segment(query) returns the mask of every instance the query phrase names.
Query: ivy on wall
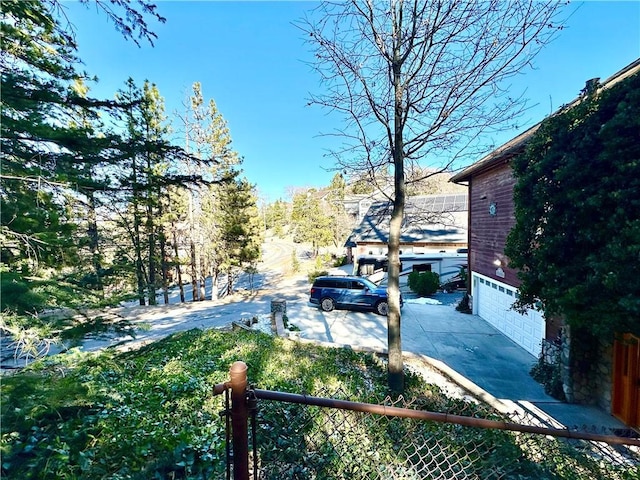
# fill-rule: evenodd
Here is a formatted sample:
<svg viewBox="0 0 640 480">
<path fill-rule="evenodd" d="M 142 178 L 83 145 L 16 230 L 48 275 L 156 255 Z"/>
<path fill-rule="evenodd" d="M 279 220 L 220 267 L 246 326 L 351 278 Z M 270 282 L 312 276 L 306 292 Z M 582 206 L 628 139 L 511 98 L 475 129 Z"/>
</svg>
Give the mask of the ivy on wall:
<svg viewBox="0 0 640 480">
<path fill-rule="evenodd" d="M 585 92 L 579 103 L 545 120 L 527 145 L 526 151 L 512 161 L 516 184 L 514 191 L 516 225 L 509 234 L 505 251 L 510 259 L 510 266 L 519 269 L 519 276 L 522 281 L 517 309 L 536 308 L 550 315 L 563 316 L 569 325 L 600 337 L 611 338 L 615 332 L 640 332 L 640 74 L 636 74 L 607 89 L 599 91 L 595 87 Z"/>
</svg>

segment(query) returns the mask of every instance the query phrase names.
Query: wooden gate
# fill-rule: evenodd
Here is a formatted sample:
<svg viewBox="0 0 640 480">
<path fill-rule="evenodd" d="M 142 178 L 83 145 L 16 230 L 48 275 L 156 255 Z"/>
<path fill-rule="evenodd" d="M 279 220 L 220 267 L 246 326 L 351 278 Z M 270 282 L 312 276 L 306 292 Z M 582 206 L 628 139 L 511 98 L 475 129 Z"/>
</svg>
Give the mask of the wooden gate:
<svg viewBox="0 0 640 480">
<path fill-rule="evenodd" d="M 635 428 L 640 428 L 640 338 L 631 334 L 623 334 L 615 341 L 614 346 L 612 413 L 626 424 Z"/>
</svg>

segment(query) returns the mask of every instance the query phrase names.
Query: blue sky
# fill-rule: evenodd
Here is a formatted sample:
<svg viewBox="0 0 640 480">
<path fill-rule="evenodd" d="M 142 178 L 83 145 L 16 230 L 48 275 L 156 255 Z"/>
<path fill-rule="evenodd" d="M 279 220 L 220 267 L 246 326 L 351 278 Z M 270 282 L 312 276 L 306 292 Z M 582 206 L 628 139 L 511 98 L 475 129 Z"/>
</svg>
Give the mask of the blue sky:
<svg viewBox="0 0 640 480">
<path fill-rule="evenodd" d="M 189 93 L 193 82 L 200 81 L 205 99 L 213 98 L 229 126 L 235 150 L 244 158 L 244 174 L 264 198 L 271 201 L 287 197 L 288 187 L 327 186 L 334 173 L 332 160 L 325 157 L 331 139 L 318 135 L 339 127 L 339 119 L 329 115 L 318 106 L 306 107 L 308 95 L 321 89 L 319 79 L 306 63 L 311 58 L 301 32 L 292 24 L 314 6 L 313 2 L 216 2 L 158 1 L 158 12 L 168 20 L 165 24 L 151 23 L 152 30 L 159 36 L 154 47 L 143 44 L 139 49 L 133 42 L 124 40 L 103 14 L 74 2 L 64 2 L 69 20 L 75 25 L 80 57 L 87 72 L 99 78 L 99 84 L 91 86 L 93 97 L 111 98 L 130 76 L 140 85 L 147 79 L 156 84 L 165 101 L 168 115 L 182 109 L 182 101 Z M 571 14 L 565 29 L 535 60 L 535 70 L 524 71 L 512 85 L 517 92 L 526 91 L 525 95 L 535 107 L 528 111 L 517 131 L 504 132 L 494 140 L 500 145 L 577 96 L 587 79 L 608 77 L 640 56 L 640 2 L 591 1 L 570 3 L 565 13 Z"/>
</svg>

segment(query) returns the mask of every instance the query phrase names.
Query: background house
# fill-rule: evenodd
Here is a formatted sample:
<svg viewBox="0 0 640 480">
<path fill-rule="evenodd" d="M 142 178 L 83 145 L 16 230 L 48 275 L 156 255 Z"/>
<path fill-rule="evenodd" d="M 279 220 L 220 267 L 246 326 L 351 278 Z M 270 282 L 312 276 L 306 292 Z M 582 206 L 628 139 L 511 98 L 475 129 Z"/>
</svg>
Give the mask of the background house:
<svg viewBox="0 0 640 480">
<path fill-rule="evenodd" d="M 468 198 L 466 194 L 449 194 L 447 195 L 436 195 L 416 196 L 407 198 L 400 240 L 400 249 L 402 254 L 420 253 L 444 250 L 451 251 L 467 247 Z M 348 253 L 348 257 L 352 260 L 362 255 L 385 255 L 387 251 L 389 225 L 393 204 L 389 201 L 373 201 L 358 225 L 354 228 L 345 245 Z"/>
<path fill-rule="evenodd" d="M 610 411 L 631 426 L 640 427 L 640 347 L 637 337 L 614 343 L 602 341 L 596 347 L 597 364 L 589 370 L 582 368 L 587 355 L 577 342 L 572 342 L 570 332 L 563 328 L 562 319 L 544 318 L 540 312 L 530 310 L 524 315 L 510 309 L 517 297 L 520 283 L 516 271 L 510 269 L 504 251 L 507 235 L 515 223 L 513 193 L 515 182 L 510 163 L 513 158 L 522 153 L 540 125 L 536 125 L 454 176 L 452 182 L 468 185 L 469 205 L 469 268 L 473 311 L 534 355 L 539 355 L 545 340 L 559 344 L 561 349 L 560 362 L 564 393 L 569 401 L 579 403 L 595 403 L 604 409 Z M 603 88 L 608 88 L 622 80 L 640 72 L 639 59 L 601 83 Z M 564 108 L 569 108 L 581 100 L 579 98 Z M 587 87 L 595 83 L 589 80 Z"/>
</svg>

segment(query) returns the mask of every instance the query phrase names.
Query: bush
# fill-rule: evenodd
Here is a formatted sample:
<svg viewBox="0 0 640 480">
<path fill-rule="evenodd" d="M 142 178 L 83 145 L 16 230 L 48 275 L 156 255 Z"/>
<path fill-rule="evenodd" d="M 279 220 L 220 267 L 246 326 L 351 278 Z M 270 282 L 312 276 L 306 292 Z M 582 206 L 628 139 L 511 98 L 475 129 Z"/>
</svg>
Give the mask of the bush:
<svg viewBox="0 0 640 480">
<path fill-rule="evenodd" d="M 326 254 L 320 254 L 316 256 L 315 263 L 315 267 L 318 271 L 319 270 L 324 266 L 329 265 L 331 260 L 331 256 L 330 255 L 325 253 Z"/>
<path fill-rule="evenodd" d="M 335 267 L 339 267 L 343 266 L 347 264 L 347 257 L 344 255 L 340 256 L 333 256 L 333 266 Z"/>
<path fill-rule="evenodd" d="M 537 363 L 531 368 L 530 373 L 531 377 L 539 383 L 543 385 L 546 393 L 551 396 L 563 402 L 567 401 L 564 391 L 561 374 L 561 367 L 559 358 L 556 359 L 556 364 L 549 364 L 545 362 L 543 358 L 539 358 Z"/>
<path fill-rule="evenodd" d="M 468 292 L 465 292 L 459 303 L 456 307 L 456 310 L 462 313 L 469 314 L 473 313 L 472 312 L 472 308 L 471 310 L 469 303 L 470 303 L 470 298 Z"/>
<path fill-rule="evenodd" d="M 329 275 L 328 271 L 324 270 L 314 270 L 308 274 L 308 277 L 309 283 L 313 283 L 317 277 Z"/>
<path fill-rule="evenodd" d="M 2 294 L 0 297 L 0 310 L 4 311 L 9 309 L 20 314 L 37 311 L 43 309 L 46 305 L 46 299 L 42 292 L 38 290 L 36 284 L 15 273 L 3 271 L 0 276 L 0 281 Z"/>
<path fill-rule="evenodd" d="M 293 249 L 291 257 L 291 265 L 293 273 L 295 273 L 299 272 L 300 268 L 300 263 L 298 259 L 296 249 Z"/>
<path fill-rule="evenodd" d="M 415 272 L 410 273 L 408 279 L 408 284 L 411 290 L 421 296 L 426 296 L 434 294 L 439 287 L 440 283 L 438 274 L 434 272 Z"/>
</svg>

